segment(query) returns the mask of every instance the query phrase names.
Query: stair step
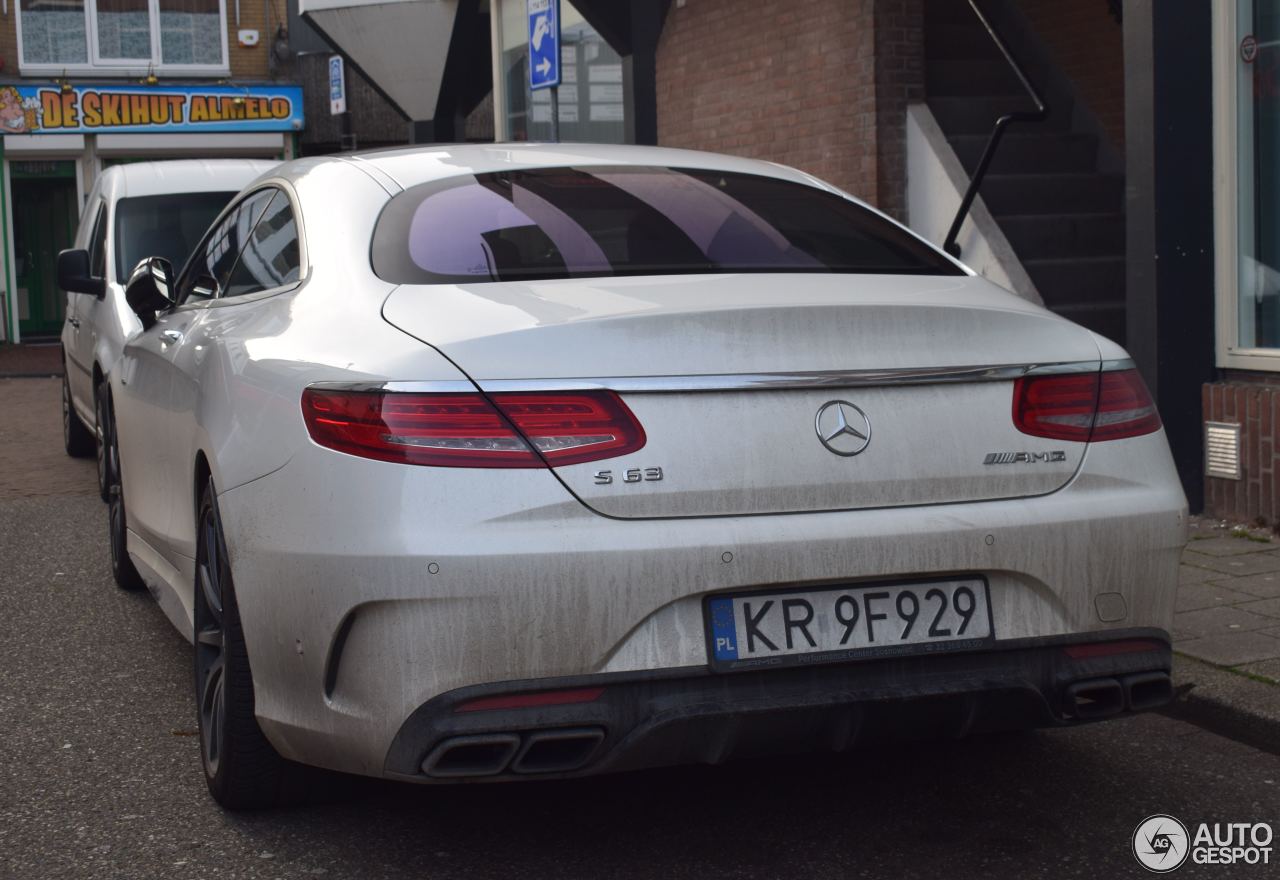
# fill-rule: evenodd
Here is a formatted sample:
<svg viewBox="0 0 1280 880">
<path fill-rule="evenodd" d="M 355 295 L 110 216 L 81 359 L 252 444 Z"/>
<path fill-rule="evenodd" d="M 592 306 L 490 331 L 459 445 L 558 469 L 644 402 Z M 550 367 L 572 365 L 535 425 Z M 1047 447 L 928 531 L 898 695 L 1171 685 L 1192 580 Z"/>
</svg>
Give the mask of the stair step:
<svg viewBox="0 0 1280 880">
<path fill-rule="evenodd" d="M 955 22 L 932 20 L 926 15 L 924 33 L 926 56 L 932 58 L 956 58 L 989 57 L 998 52 L 996 45 L 971 10 L 967 21 Z"/>
<path fill-rule="evenodd" d="M 999 222 L 1000 227 L 1022 261 L 1041 259 L 1081 257 L 1123 257 L 1125 250 L 1125 216 L 1120 213 L 1101 214 L 1073 214 L 1005 216 Z"/>
<path fill-rule="evenodd" d="M 1062 259 L 1022 260 L 1023 265 L 1047 305 L 1054 308 L 1087 304 L 1096 305 L 1125 303 L 1125 258 L 1120 257 L 1077 257 Z"/>
<path fill-rule="evenodd" d="M 941 129 L 949 136 L 956 135 L 990 133 L 997 119 L 1010 112 L 1035 110 L 1035 106 L 1029 97 L 1013 95 L 985 95 L 981 96 L 960 96 L 930 97 L 927 103 Z M 1066 132 L 1071 126 L 1071 109 L 1069 101 L 1061 101 L 1051 107 L 1049 117 L 1041 122 L 1024 124 L 1035 126 L 1038 131 Z"/>
<path fill-rule="evenodd" d="M 1098 150 L 1097 137 L 1089 134 L 1039 133 L 1035 123 L 1011 125 L 1001 140 L 990 168 L 990 172 L 1005 173 L 1090 172 L 1095 170 Z M 957 135 L 949 139 L 956 154 L 967 172 L 973 174 L 990 138 L 988 133 Z"/>
<path fill-rule="evenodd" d="M 979 193 L 999 223 L 1003 223 L 1006 216 L 1025 215 L 1096 213 L 1114 213 L 1123 210 L 1124 186 L 1124 175 L 1093 173 L 1047 173 L 1043 174 L 987 174 Z"/>
<path fill-rule="evenodd" d="M 1017 95 L 1026 94 L 1009 65 L 1001 59 L 971 58 L 927 58 L 926 63 L 926 93 L 930 96 Z"/>
<path fill-rule="evenodd" d="M 1103 336 L 1121 345 L 1126 345 L 1126 320 L 1127 312 L 1125 302 L 1102 303 L 1100 304 L 1072 304 L 1054 307 L 1050 305 L 1050 310 Z"/>
</svg>

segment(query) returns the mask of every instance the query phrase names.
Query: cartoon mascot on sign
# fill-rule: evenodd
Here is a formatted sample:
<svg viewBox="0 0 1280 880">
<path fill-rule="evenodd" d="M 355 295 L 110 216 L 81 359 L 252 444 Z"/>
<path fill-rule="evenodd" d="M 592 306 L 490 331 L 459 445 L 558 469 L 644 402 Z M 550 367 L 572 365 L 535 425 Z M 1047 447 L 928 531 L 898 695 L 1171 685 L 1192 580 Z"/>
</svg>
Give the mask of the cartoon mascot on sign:
<svg viewBox="0 0 1280 880">
<path fill-rule="evenodd" d="M 20 133 L 28 130 L 28 115 L 24 107 L 23 100 L 17 89 L 12 86 L 0 87 L 0 133 Z"/>
</svg>

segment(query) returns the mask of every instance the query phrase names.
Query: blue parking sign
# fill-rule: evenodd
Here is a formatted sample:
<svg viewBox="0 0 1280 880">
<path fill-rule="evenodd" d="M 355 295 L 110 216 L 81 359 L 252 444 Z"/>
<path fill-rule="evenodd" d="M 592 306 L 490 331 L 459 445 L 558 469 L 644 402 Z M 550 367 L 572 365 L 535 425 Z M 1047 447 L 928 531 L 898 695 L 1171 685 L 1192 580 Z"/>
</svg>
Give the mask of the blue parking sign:
<svg viewBox="0 0 1280 880">
<path fill-rule="evenodd" d="M 554 87 L 560 85 L 560 33 L 559 0 L 527 0 L 530 86 L 532 90 Z"/>
</svg>

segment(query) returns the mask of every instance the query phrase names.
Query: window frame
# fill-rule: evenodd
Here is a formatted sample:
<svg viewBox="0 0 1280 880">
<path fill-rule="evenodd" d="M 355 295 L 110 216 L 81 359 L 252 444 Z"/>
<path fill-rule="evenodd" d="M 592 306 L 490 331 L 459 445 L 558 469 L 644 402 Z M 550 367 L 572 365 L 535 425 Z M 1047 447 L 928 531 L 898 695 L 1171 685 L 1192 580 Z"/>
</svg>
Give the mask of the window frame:
<svg viewBox="0 0 1280 880">
<path fill-rule="evenodd" d="M 195 263 L 196 257 L 204 252 L 211 237 L 227 217 L 256 195 L 266 190 L 284 194 L 290 206 L 297 235 L 299 252 L 299 271 L 297 280 L 275 287 L 229 297 L 223 295 L 221 290 L 216 290 L 213 296 L 206 299 L 180 301 L 175 306 L 175 310 L 229 306 L 272 296 L 295 289 L 303 284 L 309 276 L 308 252 L 304 225 L 298 199 L 293 189 L 281 180 L 267 181 L 244 192 L 230 203 L 213 221 L 192 252 L 187 262 L 178 272 L 174 287 L 175 292 L 181 291 Z M 231 268 L 232 274 L 240 260 L 244 248 L 274 200 L 269 198 L 263 212 L 249 230 L 244 244 L 241 244 Z"/>
<path fill-rule="evenodd" d="M 160 18 L 160 0 L 148 0 L 151 43 L 151 56 L 148 60 L 103 58 L 99 56 L 97 0 L 84 0 L 86 52 L 87 61 L 82 63 L 30 63 L 26 61 L 23 36 L 23 15 L 22 0 L 15 0 L 15 16 L 19 75 L 73 76 L 142 76 L 150 72 L 174 76 L 230 76 L 227 0 L 219 0 L 221 64 L 175 64 L 162 62 Z"/>
</svg>

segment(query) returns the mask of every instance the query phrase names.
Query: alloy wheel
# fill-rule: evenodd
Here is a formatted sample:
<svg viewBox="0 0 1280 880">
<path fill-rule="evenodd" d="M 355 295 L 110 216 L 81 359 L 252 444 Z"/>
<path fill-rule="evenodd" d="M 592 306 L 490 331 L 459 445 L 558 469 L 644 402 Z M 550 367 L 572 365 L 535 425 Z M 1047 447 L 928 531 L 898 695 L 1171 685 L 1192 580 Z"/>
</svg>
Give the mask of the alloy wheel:
<svg viewBox="0 0 1280 880">
<path fill-rule="evenodd" d="M 209 778 L 216 776 L 222 755 L 226 712 L 224 612 L 223 599 L 227 579 L 230 575 L 226 549 L 216 511 L 212 505 L 205 505 L 201 511 L 196 562 L 197 586 L 195 600 L 196 659 L 195 670 L 203 762 Z"/>
</svg>

